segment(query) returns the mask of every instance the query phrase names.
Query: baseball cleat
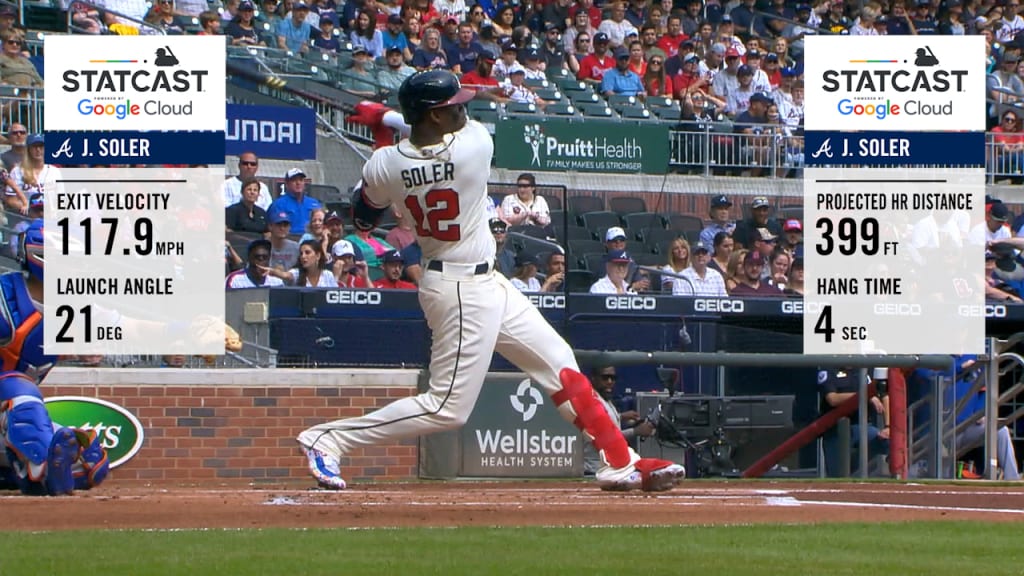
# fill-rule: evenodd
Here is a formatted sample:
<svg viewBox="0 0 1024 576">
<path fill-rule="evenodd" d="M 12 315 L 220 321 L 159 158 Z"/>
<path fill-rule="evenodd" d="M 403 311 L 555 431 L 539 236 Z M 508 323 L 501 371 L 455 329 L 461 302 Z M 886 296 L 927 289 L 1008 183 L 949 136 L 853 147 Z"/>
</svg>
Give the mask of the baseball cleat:
<svg viewBox="0 0 1024 576">
<path fill-rule="evenodd" d="M 301 446 L 308 460 L 308 467 L 310 472 L 321 487 L 333 490 L 342 490 L 346 488 L 346 482 L 341 478 L 340 471 L 340 465 L 337 459 L 319 450 Z"/>
<path fill-rule="evenodd" d="M 655 492 L 671 490 L 685 479 L 685 466 L 665 460 L 649 458 L 644 458 L 633 464 L 642 476 L 641 490 L 648 492 Z"/>
<path fill-rule="evenodd" d="M 79 455 L 80 447 L 78 440 L 73 430 L 64 427 L 55 431 L 49 447 L 45 483 L 47 493 L 52 496 L 63 495 L 69 495 L 73 493 L 75 485 L 73 474 L 73 467 Z"/>
</svg>

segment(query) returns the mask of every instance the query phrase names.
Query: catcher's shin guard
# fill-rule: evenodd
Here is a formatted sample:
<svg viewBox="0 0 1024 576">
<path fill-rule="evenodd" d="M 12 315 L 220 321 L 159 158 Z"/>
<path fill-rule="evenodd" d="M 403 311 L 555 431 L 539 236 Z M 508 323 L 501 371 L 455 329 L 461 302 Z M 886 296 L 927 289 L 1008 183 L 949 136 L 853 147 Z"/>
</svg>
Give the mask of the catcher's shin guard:
<svg viewBox="0 0 1024 576">
<path fill-rule="evenodd" d="M 51 420 L 41 398 L 26 395 L 11 398 L 0 404 L 0 429 L 8 459 L 14 469 L 20 489 L 27 493 L 35 493 L 38 485 L 46 480 L 50 448 L 54 433 Z"/>
<path fill-rule="evenodd" d="M 72 494 L 75 487 L 73 472 L 73 467 L 79 456 L 80 448 L 77 437 L 72 429 L 64 427 L 54 431 L 48 452 L 45 484 L 48 495 L 56 496 Z"/>
<path fill-rule="evenodd" d="M 563 389 L 552 395 L 552 399 L 559 411 L 566 419 L 571 421 L 590 438 L 594 446 L 603 456 L 609 466 L 616 469 L 629 467 L 632 462 L 632 454 L 617 424 L 612 421 L 586 376 L 573 369 L 565 368 L 559 374 Z"/>
<path fill-rule="evenodd" d="M 73 469 L 74 484 L 76 490 L 87 490 L 101 484 L 106 478 L 109 472 L 109 461 L 108 456 L 95 430 L 87 430 L 75 428 L 73 430 L 81 447 Z"/>
</svg>

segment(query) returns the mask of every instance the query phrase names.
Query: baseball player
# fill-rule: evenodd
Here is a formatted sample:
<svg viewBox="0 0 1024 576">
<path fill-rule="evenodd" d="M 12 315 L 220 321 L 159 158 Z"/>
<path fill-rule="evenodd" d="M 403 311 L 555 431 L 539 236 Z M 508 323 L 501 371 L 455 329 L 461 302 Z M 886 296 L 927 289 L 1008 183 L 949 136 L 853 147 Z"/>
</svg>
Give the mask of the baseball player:
<svg viewBox="0 0 1024 576">
<path fill-rule="evenodd" d="M 395 145 L 378 148 L 364 167 L 362 181 L 353 194 L 353 219 L 373 224 L 393 204 L 414 224 L 425 270 L 419 284 L 419 300 L 433 334 L 429 391 L 414 397 L 404 398 L 365 416 L 317 425 L 301 433 L 297 439 L 307 457 L 310 472 L 323 488 L 344 489 L 338 459 L 355 449 L 459 427 L 465 423 L 478 396 L 494 351 L 501 353 L 542 386 L 562 415 L 582 430 L 600 454 L 602 464 L 595 477 L 602 489 L 660 491 L 672 489 L 686 475 L 683 466 L 668 461 L 640 458 L 625 442 L 617 424 L 612 422 L 587 379 L 578 369 L 572 350 L 521 292 L 494 270 L 495 243 L 488 227 L 486 214 L 488 169 L 493 153 L 493 140 L 483 124 L 467 119 L 464 104 L 473 97 L 448 70 L 419 71 L 402 82 L 398 96 L 404 118 L 411 127 L 410 136 Z"/>
</svg>

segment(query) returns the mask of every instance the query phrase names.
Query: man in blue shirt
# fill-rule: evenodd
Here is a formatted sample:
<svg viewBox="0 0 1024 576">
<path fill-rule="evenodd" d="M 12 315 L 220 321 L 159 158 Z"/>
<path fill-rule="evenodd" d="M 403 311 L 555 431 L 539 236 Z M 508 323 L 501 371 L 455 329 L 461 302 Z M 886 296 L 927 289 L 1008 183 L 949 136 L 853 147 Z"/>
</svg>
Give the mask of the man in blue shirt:
<svg viewBox="0 0 1024 576">
<path fill-rule="evenodd" d="M 614 52 L 616 68 L 606 71 L 601 82 L 601 91 L 606 97 L 615 94 L 640 97 L 644 97 L 645 93 L 642 81 L 638 75 L 629 68 L 629 50 L 624 47 L 617 47 Z"/>
<path fill-rule="evenodd" d="M 301 169 L 293 168 L 286 173 L 285 180 L 285 193 L 276 199 L 271 205 L 268 211 L 269 214 L 278 214 L 282 212 L 290 214 L 290 234 L 300 234 L 304 233 L 312 211 L 321 207 L 320 201 L 305 195 L 305 180 L 306 176 Z"/>
<path fill-rule="evenodd" d="M 290 19 L 285 19 L 279 22 L 277 30 L 277 43 L 279 48 L 291 51 L 295 53 L 304 53 L 309 51 L 312 30 L 310 25 L 306 20 L 309 13 L 309 8 L 304 1 L 300 0 L 293 5 Z"/>
</svg>

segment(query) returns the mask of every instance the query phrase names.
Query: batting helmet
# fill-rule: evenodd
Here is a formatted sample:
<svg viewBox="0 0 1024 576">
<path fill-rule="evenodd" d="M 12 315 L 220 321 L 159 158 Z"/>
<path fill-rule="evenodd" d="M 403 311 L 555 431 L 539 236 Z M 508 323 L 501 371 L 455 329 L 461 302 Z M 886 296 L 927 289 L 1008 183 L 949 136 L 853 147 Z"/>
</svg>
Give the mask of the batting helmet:
<svg viewBox="0 0 1024 576">
<path fill-rule="evenodd" d="M 41 281 L 43 280 L 44 264 L 44 237 L 43 233 L 44 219 L 35 219 L 23 233 L 21 237 L 21 248 L 20 255 L 23 267 L 26 270 L 34 277 Z"/>
<path fill-rule="evenodd" d="M 416 73 L 404 80 L 398 91 L 398 99 L 404 119 L 409 125 L 420 121 L 427 110 L 464 103 L 472 99 L 475 95 L 475 91 L 462 88 L 458 78 L 451 72 L 441 69 L 434 69 Z"/>
</svg>

